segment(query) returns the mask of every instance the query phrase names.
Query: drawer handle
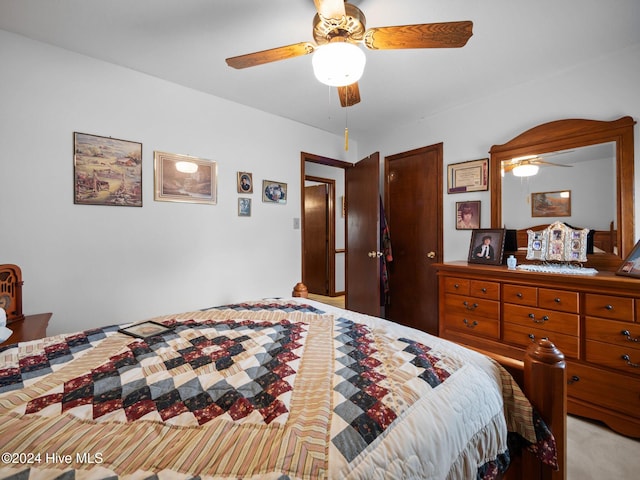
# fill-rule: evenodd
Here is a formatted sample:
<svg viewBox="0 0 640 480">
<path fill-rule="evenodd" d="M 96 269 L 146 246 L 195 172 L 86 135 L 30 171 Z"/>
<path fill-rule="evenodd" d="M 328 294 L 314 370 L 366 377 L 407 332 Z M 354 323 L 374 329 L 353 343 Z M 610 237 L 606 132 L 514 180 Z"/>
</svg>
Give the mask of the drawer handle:
<svg viewBox="0 0 640 480">
<path fill-rule="evenodd" d="M 532 342 L 535 342 L 535 335 L 530 333 L 529 335 L 528 333 L 528 338 L 530 338 Z M 541 339 L 548 340 L 548 337 L 541 337 L 543 338 Z"/>
<path fill-rule="evenodd" d="M 464 321 L 463 322 L 467 327 L 468 328 L 475 328 L 478 324 L 478 322 L 474 320 L 474 321 L 470 323 L 466 318 L 462 320 Z"/>
<path fill-rule="evenodd" d="M 481 288 L 482 293 L 487 293 L 487 289 L 483 287 L 482 290 Z"/>
<path fill-rule="evenodd" d="M 610 311 L 614 309 L 613 305 L 609 304 L 608 304 L 604 307 L 605 309 Z"/>
<path fill-rule="evenodd" d="M 640 342 L 640 337 L 638 337 L 632 338 L 630 332 L 627 330 L 623 330 L 622 329 L 621 334 L 626 337 L 626 340 L 634 342 Z"/>
<path fill-rule="evenodd" d="M 516 295 L 518 298 L 522 298 L 523 296 L 524 295 L 520 292 L 516 293 Z"/>
<path fill-rule="evenodd" d="M 459 284 L 454 284 L 454 288 L 457 289 L 459 288 Z"/>
<path fill-rule="evenodd" d="M 535 314 L 533 313 L 529 313 L 528 316 L 532 319 L 534 323 L 540 324 L 544 323 L 549 320 L 549 316 L 545 315 L 540 319 L 536 319 Z"/>
<path fill-rule="evenodd" d="M 580 377 L 576 375 L 574 375 L 568 380 L 567 384 L 570 385 L 579 381 L 580 381 Z"/>
<path fill-rule="evenodd" d="M 475 310 L 479 305 L 476 303 L 470 304 L 466 301 L 463 301 L 463 305 L 469 310 Z"/>
<path fill-rule="evenodd" d="M 627 365 L 632 367 L 635 368 L 640 368 L 640 364 L 631 362 L 630 356 L 627 354 L 625 354 L 620 357 L 627 363 Z"/>
<path fill-rule="evenodd" d="M 559 297 L 555 297 L 557 298 L 554 298 L 554 302 L 559 303 L 557 304 L 561 303 L 561 299 Z"/>
</svg>

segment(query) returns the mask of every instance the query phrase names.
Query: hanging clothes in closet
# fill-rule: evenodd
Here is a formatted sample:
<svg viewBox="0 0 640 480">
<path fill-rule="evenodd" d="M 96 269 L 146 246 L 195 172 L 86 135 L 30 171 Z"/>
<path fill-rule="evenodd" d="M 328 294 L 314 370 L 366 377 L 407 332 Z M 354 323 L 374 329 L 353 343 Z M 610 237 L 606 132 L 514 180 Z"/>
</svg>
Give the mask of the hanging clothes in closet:
<svg viewBox="0 0 640 480">
<path fill-rule="evenodd" d="M 382 197 L 380 197 L 379 207 L 380 209 L 380 242 L 379 242 L 382 253 L 380 257 L 380 306 L 386 306 L 389 295 L 389 278 L 388 274 L 387 263 L 393 261 L 390 233 L 386 218 Z"/>
</svg>

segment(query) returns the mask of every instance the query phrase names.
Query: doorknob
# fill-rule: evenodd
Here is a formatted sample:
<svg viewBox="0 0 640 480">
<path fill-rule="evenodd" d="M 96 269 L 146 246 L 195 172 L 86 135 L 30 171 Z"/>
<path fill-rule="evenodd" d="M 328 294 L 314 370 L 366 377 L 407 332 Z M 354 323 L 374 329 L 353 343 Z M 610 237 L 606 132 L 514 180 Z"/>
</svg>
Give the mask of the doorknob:
<svg viewBox="0 0 640 480">
<path fill-rule="evenodd" d="M 430 259 L 434 259 L 436 256 L 436 255 L 435 251 L 431 251 L 427 253 L 427 257 Z"/>
<path fill-rule="evenodd" d="M 377 258 L 382 257 L 383 253 L 378 251 L 371 251 L 367 253 L 370 258 Z"/>
</svg>

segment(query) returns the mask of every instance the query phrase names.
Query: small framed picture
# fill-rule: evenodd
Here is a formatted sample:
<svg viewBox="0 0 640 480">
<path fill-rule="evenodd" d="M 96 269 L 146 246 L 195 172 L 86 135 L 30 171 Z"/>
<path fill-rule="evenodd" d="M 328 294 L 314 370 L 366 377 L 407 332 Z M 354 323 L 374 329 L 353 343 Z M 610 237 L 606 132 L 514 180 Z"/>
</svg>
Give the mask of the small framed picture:
<svg viewBox="0 0 640 480">
<path fill-rule="evenodd" d="M 252 174 L 248 172 L 237 172 L 237 193 L 244 193 L 248 194 L 253 193 L 253 187 Z"/>
<path fill-rule="evenodd" d="M 119 329 L 118 331 L 127 335 L 138 338 L 147 338 L 153 336 L 163 334 L 172 331 L 172 329 L 162 324 L 151 321 L 146 321 L 141 323 L 135 324 L 125 328 Z"/>
<path fill-rule="evenodd" d="M 268 180 L 263 180 L 262 185 L 262 201 L 268 203 L 287 204 L 287 184 L 285 183 Z"/>
<path fill-rule="evenodd" d="M 238 216 L 245 217 L 247 217 L 251 216 L 251 206 L 252 200 L 249 198 L 241 197 L 239 198 L 238 199 Z"/>
<path fill-rule="evenodd" d="M 630 253 L 615 274 L 621 275 L 634 277 L 640 278 L 640 241 L 638 241 Z"/>
<path fill-rule="evenodd" d="M 475 229 L 472 232 L 468 258 L 468 263 L 479 263 L 497 265 L 502 264 L 504 249 L 505 229 Z"/>
<path fill-rule="evenodd" d="M 467 201 L 465 202 L 456 202 L 456 230 L 468 230 L 480 228 L 480 211 L 481 201 Z"/>
</svg>

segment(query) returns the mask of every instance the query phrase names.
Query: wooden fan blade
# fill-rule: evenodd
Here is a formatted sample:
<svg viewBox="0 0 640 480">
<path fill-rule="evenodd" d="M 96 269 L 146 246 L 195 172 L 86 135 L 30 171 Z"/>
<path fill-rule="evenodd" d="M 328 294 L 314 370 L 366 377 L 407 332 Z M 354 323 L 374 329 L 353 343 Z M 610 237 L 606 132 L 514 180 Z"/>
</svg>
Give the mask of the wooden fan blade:
<svg viewBox="0 0 640 480">
<path fill-rule="evenodd" d="M 533 164 L 548 165 L 552 166 L 567 167 L 573 167 L 573 165 L 562 164 L 551 162 L 546 161 L 541 159 L 538 159 L 531 162 Z"/>
<path fill-rule="evenodd" d="M 341 18 L 346 15 L 345 11 L 344 0 L 313 0 L 317 11 L 320 16 L 327 19 L 332 18 L 337 19 Z"/>
<path fill-rule="evenodd" d="M 341 105 L 343 107 L 348 107 L 356 104 L 361 101 L 358 82 L 342 87 L 337 87 Z"/>
<path fill-rule="evenodd" d="M 288 59 L 312 53 L 316 49 L 314 45 L 308 42 L 301 42 L 299 43 L 275 48 L 234 57 L 226 58 L 226 63 L 231 67 L 238 69 L 242 69 L 276 61 Z"/>
<path fill-rule="evenodd" d="M 472 35 L 473 22 L 469 21 L 452 22 L 398 26 L 371 28 L 365 34 L 364 43 L 368 49 L 399 49 L 422 48 L 456 48 L 463 47 Z"/>
</svg>

